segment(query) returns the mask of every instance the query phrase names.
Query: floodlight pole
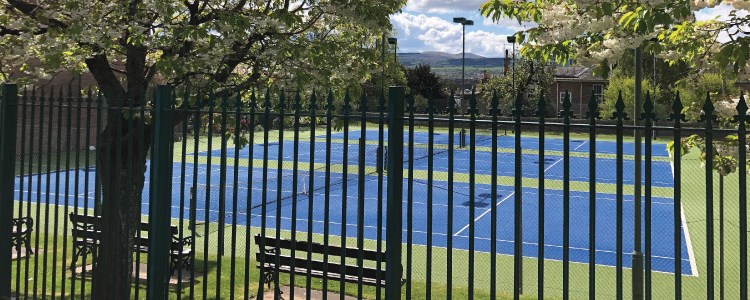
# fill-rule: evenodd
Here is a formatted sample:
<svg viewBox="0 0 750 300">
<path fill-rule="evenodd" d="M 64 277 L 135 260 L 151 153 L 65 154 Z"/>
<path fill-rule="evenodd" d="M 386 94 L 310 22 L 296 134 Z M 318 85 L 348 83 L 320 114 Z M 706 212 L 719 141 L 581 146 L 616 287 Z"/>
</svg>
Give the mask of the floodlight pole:
<svg viewBox="0 0 750 300">
<path fill-rule="evenodd" d="M 385 73 L 385 64 L 386 38 L 385 34 L 383 34 L 381 40 L 381 90 L 380 92 L 382 96 L 384 93 Z"/>
<path fill-rule="evenodd" d="M 512 55 L 511 53 L 512 61 L 512 87 L 513 97 L 516 97 L 515 84 L 515 47 L 516 37 L 512 35 L 507 37 L 507 41 L 512 44 Z"/>
<path fill-rule="evenodd" d="M 394 45 L 394 80 L 395 78 L 395 65 L 397 62 L 397 38 L 388 38 L 388 44 Z"/>
<path fill-rule="evenodd" d="M 463 104 L 463 99 L 465 87 L 465 30 L 466 26 L 470 26 L 474 24 L 473 20 L 469 20 L 463 17 L 457 17 L 453 19 L 453 23 L 457 23 L 462 25 L 462 71 L 461 98 Z"/>
</svg>

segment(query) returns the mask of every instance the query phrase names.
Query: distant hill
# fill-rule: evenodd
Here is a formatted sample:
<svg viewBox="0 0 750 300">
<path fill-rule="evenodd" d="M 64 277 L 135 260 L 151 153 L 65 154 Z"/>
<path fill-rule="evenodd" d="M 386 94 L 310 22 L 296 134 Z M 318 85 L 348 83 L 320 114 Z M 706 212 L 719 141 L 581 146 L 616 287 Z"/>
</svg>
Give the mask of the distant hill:
<svg viewBox="0 0 750 300">
<path fill-rule="evenodd" d="M 453 54 L 449 53 L 432 51 L 433 52 L 413 53 L 399 53 L 398 57 L 402 65 L 406 67 L 412 67 L 421 64 L 429 65 L 433 68 L 456 67 L 462 67 L 462 57 L 461 53 Z M 465 62 L 467 67 L 482 67 L 486 68 L 493 67 L 502 67 L 503 63 L 503 58 L 487 58 L 476 54 L 466 53 L 466 58 Z"/>
</svg>

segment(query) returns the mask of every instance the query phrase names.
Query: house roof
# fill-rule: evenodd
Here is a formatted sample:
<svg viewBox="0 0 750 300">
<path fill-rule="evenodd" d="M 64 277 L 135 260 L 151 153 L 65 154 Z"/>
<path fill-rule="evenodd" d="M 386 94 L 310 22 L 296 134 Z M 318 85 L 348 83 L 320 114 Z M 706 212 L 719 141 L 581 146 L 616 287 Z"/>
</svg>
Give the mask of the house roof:
<svg viewBox="0 0 750 300">
<path fill-rule="evenodd" d="M 575 66 L 563 66 L 561 67 L 557 67 L 553 76 L 556 81 L 578 81 L 601 82 L 607 82 L 606 79 L 598 75 L 594 75 L 593 68 L 589 67 Z"/>
</svg>

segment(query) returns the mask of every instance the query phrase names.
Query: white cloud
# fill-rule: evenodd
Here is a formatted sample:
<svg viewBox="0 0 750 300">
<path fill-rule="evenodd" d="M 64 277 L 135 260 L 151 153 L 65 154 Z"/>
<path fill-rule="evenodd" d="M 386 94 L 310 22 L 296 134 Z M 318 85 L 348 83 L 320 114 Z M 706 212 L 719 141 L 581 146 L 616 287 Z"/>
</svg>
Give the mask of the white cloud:
<svg viewBox="0 0 750 300">
<path fill-rule="evenodd" d="M 485 0 L 409 0 L 404 10 L 420 13 L 446 13 L 462 11 L 478 11 L 481 5 L 487 1 Z"/>
<path fill-rule="evenodd" d="M 488 27 L 493 28 L 497 28 L 500 30 L 507 32 L 515 33 L 515 32 L 531 28 L 536 27 L 536 23 L 524 22 L 520 25 L 516 20 L 508 19 L 501 19 L 497 21 L 493 21 L 489 18 L 484 18 L 482 24 Z"/>
<path fill-rule="evenodd" d="M 461 25 L 455 24 L 447 20 L 422 14 L 417 15 L 408 13 L 403 13 L 392 16 L 391 20 L 399 35 L 401 48 L 403 52 L 420 51 L 439 51 L 451 53 L 460 53 L 462 49 L 462 32 Z M 506 45 L 506 35 L 489 32 L 485 30 L 477 30 L 467 27 L 466 38 L 466 51 L 484 56 L 495 57 L 502 56 Z"/>
</svg>

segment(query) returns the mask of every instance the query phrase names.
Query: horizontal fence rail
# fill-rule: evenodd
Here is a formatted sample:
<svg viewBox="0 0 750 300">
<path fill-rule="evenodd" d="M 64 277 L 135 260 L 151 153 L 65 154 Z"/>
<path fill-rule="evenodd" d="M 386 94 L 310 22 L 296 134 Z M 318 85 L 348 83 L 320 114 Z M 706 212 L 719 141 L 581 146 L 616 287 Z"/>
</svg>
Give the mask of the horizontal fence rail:
<svg viewBox="0 0 750 300">
<path fill-rule="evenodd" d="M 75 299 L 101 298 L 116 291 L 122 298 L 217 299 L 349 297 L 369 299 L 510 299 L 531 298 L 610 299 L 632 298 L 634 289 L 648 299 L 747 298 L 747 104 L 743 96 L 734 104 L 732 116 L 721 117 L 708 97 L 699 120 L 687 120 L 678 95 L 666 115 L 657 114 L 649 95 L 643 98 L 642 114 L 632 116 L 621 97 L 606 115 L 593 96 L 584 115 L 575 114 L 567 97 L 558 107 L 544 99 L 517 99 L 503 105 L 499 94 L 441 105 L 393 86 L 378 99 L 342 91 L 292 91 L 275 88 L 232 92 L 165 86 L 108 99 L 94 89 L 65 87 L 21 89 L 6 83 L 0 102 L 0 299 L 54 298 Z"/>
</svg>

